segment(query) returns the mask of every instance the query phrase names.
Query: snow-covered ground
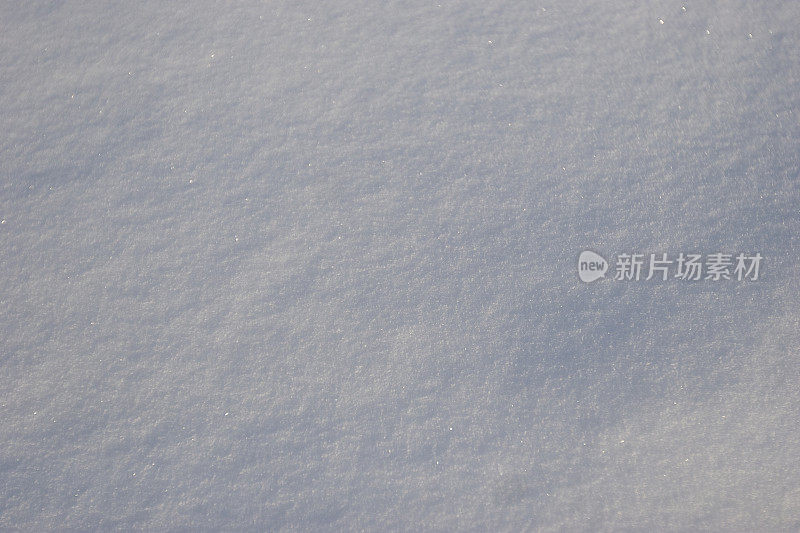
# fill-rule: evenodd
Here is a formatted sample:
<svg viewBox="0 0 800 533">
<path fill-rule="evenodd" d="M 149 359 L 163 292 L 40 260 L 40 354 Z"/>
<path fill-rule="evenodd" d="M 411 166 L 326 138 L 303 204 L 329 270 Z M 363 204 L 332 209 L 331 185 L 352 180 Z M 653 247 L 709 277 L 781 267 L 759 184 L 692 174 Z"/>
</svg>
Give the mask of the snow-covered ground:
<svg viewBox="0 0 800 533">
<path fill-rule="evenodd" d="M 0 529 L 451 530 L 800 529 L 800 4 L 795 2 L 545 1 L 350 1 L 44 2 L 2 2 L 0 36 Z M 603 253 L 760 252 L 765 258 L 759 281 L 578 281 L 576 259 L 584 248 Z"/>
</svg>

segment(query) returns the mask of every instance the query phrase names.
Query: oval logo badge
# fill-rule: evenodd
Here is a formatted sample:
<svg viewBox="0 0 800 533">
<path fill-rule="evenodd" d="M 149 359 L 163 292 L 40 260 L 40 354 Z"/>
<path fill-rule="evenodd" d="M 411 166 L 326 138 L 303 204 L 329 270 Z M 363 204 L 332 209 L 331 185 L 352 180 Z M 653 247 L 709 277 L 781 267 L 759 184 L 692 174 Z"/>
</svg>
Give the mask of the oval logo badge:
<svg viewBox="0 0 800 533">
<path fill-rule="evenodd" d="M 604 277 L 608 267 L 607 261 L 601 256 L 591 251 L 586 250 L 581 253 L 578 260 L 578 273 L 581 281 L 588 283 Z"/>
</svg>

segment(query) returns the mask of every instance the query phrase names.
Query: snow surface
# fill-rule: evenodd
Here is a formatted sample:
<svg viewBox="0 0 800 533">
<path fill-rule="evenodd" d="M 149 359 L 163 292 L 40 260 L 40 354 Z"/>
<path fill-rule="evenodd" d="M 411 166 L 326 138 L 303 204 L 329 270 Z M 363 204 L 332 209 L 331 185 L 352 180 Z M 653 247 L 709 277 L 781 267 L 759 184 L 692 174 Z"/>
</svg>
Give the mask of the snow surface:
<svg viewBox="0 0 800 533">
<path fill-rule="evenodd" d="M 800 96 L 800 5 L 796 2 L 617 2 L 387 1 L 87 2 L 2 2 L 0 33 L 0 529 L 448 530 L 800 529 Z M 575 258 L 586 248 L 609 254 L 628 252 L 762 252 L 766 264 L 758 282 L 579 282 Z"/>
</svg>

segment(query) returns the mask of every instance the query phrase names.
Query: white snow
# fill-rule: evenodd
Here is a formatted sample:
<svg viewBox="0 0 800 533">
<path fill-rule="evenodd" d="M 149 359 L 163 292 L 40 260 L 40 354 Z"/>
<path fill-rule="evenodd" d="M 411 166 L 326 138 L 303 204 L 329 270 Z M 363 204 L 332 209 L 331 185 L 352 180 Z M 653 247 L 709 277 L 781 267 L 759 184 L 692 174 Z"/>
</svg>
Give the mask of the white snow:
<svg viewBox="0 0 800 533">
<path fill-rule="evenodd" d="M 800 129 L 800 5 L 794 2 L 537 2 L 388 0 L 384 2 L 259 1 L 171 3 L 33 2 L 4 4 L 0 36 L 0 529 L 299 530 L 772 530 L 800 528 Z M 579 282 L 574 262 L 585 248 L 603 253 L 760 252 L 766 264 L 758 282 Z"/>
</svg>

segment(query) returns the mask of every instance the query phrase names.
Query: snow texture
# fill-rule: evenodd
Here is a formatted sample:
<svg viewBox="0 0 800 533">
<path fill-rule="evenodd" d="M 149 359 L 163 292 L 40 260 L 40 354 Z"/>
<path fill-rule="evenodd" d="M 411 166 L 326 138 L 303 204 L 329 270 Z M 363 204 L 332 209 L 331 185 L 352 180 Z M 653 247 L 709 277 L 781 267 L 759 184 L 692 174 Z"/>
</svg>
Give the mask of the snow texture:
<svg viewBox="0 0 800 533">
<path fill-rule="evenodd" d="M 417 0 L 122 2 L 2 2 L 0 52 L 0 529 L 298 530 L 772 530 L 800 528 L 800 114 L 800 3 L 789 1 L 754 2 Z M 584 248 L 601 252 L 761 252 L 766 261 L 759 281 L 578 281 L 575 259 Z"/>
</svg>

